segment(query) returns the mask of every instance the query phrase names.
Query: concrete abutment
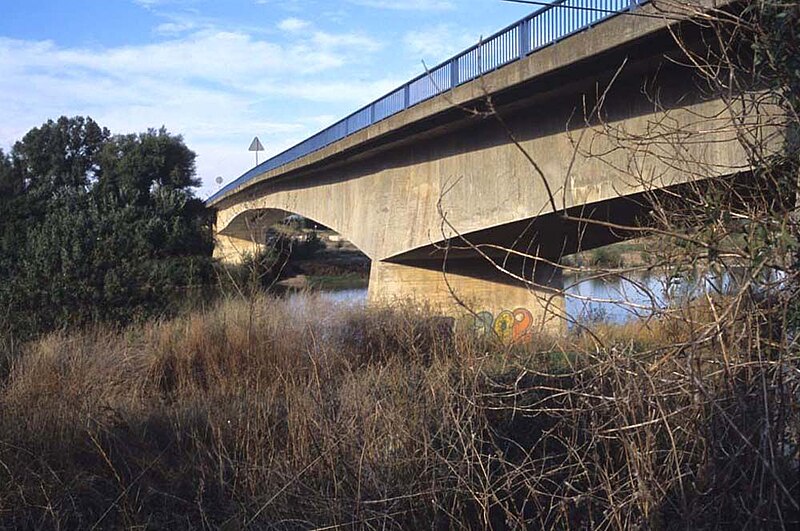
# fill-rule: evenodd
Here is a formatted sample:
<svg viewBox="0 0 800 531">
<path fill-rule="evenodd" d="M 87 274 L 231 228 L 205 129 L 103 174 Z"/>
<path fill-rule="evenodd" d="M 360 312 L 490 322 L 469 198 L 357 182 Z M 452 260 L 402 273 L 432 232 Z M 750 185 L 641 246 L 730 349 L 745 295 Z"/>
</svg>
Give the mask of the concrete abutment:
<svg viewBox="0 0 800 531">
<path fill-rule="evenodd" d="M 264 245 L 250 239 L 240 238 L 216 233 L 213 254 L 213 258 L 225 264 L 241 264 L 246 256 L 254 256 L 264 249 Z"/>
</svg>

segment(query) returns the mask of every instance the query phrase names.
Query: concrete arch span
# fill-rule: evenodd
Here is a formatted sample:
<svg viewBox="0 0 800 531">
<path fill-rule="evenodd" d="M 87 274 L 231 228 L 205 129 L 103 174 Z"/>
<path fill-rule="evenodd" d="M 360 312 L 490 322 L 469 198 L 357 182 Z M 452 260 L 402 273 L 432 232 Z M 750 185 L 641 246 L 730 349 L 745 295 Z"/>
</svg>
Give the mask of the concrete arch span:
<svg viewBox="0 0 800 531">
<path fill-rule="evenodd" d="M 465 253 L 452 265 L 435 260 L 437 243 L 462 234 L 474 243 L 526 250 L 548 259 L 605 244 L 625 236 L 593 225 L 564 223 L 558 213 L 563 210 L 579 212 L 580 217 L 629 225 L 647 207 L 636 200 L 659 189 L 673 194 L 675 187 L 750 172 L 752 161 L 739 138 L 764 138 L 769 147 L 783 146 L 781 127 L 762 106 L 762 97 L 754 92 L 732 106 L 727 98 L 698 90 L 697 73 L 682 66 L 683 48 L 677 50 L 672 35 L 657 18 L 616 17 L 591 31 L 577 34 L 481 78 L 416 105 L 282 166 L 268 170 L 211 202 L 218 211 L 218 245 L 214 255 L 224 259 L 231 248 L 252 248 L 252 232 L 268 222 L 272 211 L 299 213 L 336 230 L 371 258 L 370 300 L 419 299 L 432 306 L 453 307 L 452 289 L 479 314 L 493 315 L 497 326 L 507 331 L 510 316 L 542 315 L 541 324 L 548 322 L 560 282 L 557 271 L 542 271 L 544 279 L 535 285 L 510 283 L 508 275 L 498 274 Z M 484 100 L 489 94 L 502 123 L 483 116 Z M 704 46 L 705 38 L 695 31 L 692 43 Z M 596 102 L 603 112 L 586 113 Z M 443 216 L 453 230 L 443 230 Z M 521 150 L 535 160 L 538 172 Z M 451 272 L 444 282 L 443 265 Z"/>
<path fill-rule="evenodd" d="M 358 235 L 353 236 L 347 232 L 343 232 L 337 224 L 337 220 L 325 215 L 322 209 L 290 207 L 286 205 L 277 205 L 266 198 L 252 201 L 252 204 L 244 204 L 237 208 L 219 212 L 216 220 L 214 258 L 226 263 L 239 263 L 245 255 L 254 254 L 263 250 L 269 228 L 292 215 L 298 215 L 331 229 L 347 240 L 372 259 L 372 255 L 364 249 L 358 239 Z"/>
</svg>

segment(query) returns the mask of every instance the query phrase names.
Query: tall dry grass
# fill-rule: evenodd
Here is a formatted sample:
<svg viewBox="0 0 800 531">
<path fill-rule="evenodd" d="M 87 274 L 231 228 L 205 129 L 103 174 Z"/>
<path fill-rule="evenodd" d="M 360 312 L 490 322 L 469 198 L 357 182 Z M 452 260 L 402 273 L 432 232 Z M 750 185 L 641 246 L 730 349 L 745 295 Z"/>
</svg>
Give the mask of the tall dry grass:
<svg viewBox="0 0 800 531">
<path fill-rule="evenodd" d="M 752 527 L 788 526 L 793 519 L 791 492 L 797 493 L 796 454 L 763 462 L 764 429 L 776 411 L 793 414 L 782 425 L 796 421 L 797 411 L 763 403 L 759 381 L 766 374 L 751 363 L 721 365 L 662 348 L 687 329 L 652 324 L 555 339 L 543 337 L 526 346 L 507 347 L 452 330 L 423 311 L 406 308 L 390 310 L 334 309 L 315 296 L 285 300 L 263 297 L 250 301 L 228 299 L 211 308 L 176 319 L 118 330 L 100 328 L 76 334 L 55 334 L 30 345 L 14 356 L 0 391 L 0 528 L 207 528 L 211 529 L 418 528 L 620 528 L 723 527 L 750 514 Z M 775 378 L 797 367 L 769 368 Z"/>
<path fill-rule="evenodd" d="M 449 392 L 455 345 L 445 337 L 437 336 L 422 316 L 406 311 L 367 313 L 360 311 L 334 313 L 313 297 L 288 303 L 264 297 L 250 303 L 228 299 L 212 309 L 172 321 L 115 331 L 101 328 L 79 334 L 54 334 L 28 347 L 25 353 L 12 361 L 9 375 L 0 392 L 0 524 L 6 527 L 82 528 L 96 526 L 213 527 L 226 524 L 288 527 L 342 524 L 354 520 L 378 524 L 424 522 L 435 516 L 431 510 L 419 510 L 418 500 L 441 491 L 441 471 L 430 467 L 433 439 L 456 428 L 442 412 L 455 408 L 456 396 Z"/>
</svg>

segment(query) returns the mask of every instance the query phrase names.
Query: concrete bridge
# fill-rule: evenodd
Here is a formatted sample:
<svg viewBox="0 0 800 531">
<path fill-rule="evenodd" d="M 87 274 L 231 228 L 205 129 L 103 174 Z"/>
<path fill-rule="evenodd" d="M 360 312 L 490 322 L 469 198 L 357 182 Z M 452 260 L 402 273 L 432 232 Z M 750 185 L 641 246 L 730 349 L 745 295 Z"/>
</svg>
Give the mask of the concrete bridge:
<svg viewBox="0 0 800 531">
<path fill-rule="evenodd" d="M 672 34 L 678 32 L 689 47 L 700 42 L 701 29 L 683 16 L 665 15 L 658 3 L 629 0 L 566 0 L 532 14 L 297 146 L 248 172 L 208 200 L 217 211 L 215 256 L 230 261 L 257 250 L 269 226 L 294 212 L 338 231 L 372 259 L 369 300 L 418 299 L 449 313 L 458 313 L 453 293 L 481 316 L 473 325 L 494 329 L 506 337 L 518 337 L 548 324 L 563 310 L 560 270 L 555 265 L 561 256 L 607 244 L 629 236 L 601 225 L 564 220 L 563 212 L 622 225 L 637 223 L 647 211 L 646 195 L 659 190 L 673 190 L 712 175 L 737 175 L 751 168 L 736 136 L 735 117 L 723 100 L 702 92 L 694 70 L 679 65 L 682 54 Z M 510 249 L 526 254 L 526 259 L 508 253 Z M 697 4 L 713 7 L 710 0 Z"/>
</svg>

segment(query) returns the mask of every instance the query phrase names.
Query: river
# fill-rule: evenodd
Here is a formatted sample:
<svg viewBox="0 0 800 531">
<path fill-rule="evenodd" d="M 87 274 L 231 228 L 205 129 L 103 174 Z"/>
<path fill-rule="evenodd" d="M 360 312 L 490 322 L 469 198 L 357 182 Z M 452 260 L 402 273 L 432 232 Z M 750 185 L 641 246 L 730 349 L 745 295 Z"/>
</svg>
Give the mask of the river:
<svg viewBox="0 0 800 531">
<path fill-rule="evenodd" d="M 585 322 L 605 321 L 615 323 L 622 323 L 632 320 L 650 317 L 656 311 L 665 309 L 671 304 L 698 296 L 705 292 L 711 293 L 730 290 L 731 285 L 730 276 L 716 277 L 709 275 L 668 279 L 664 273 L 637 273 L 627 274 L 623 277 L 615 275 L 602 275 L 565 276 L 566 310 L 569 320 Z M 367 299 L 367 288 L 324 292 L 322 296 L 336 305 L 364 305 Z"/>
</svg>

